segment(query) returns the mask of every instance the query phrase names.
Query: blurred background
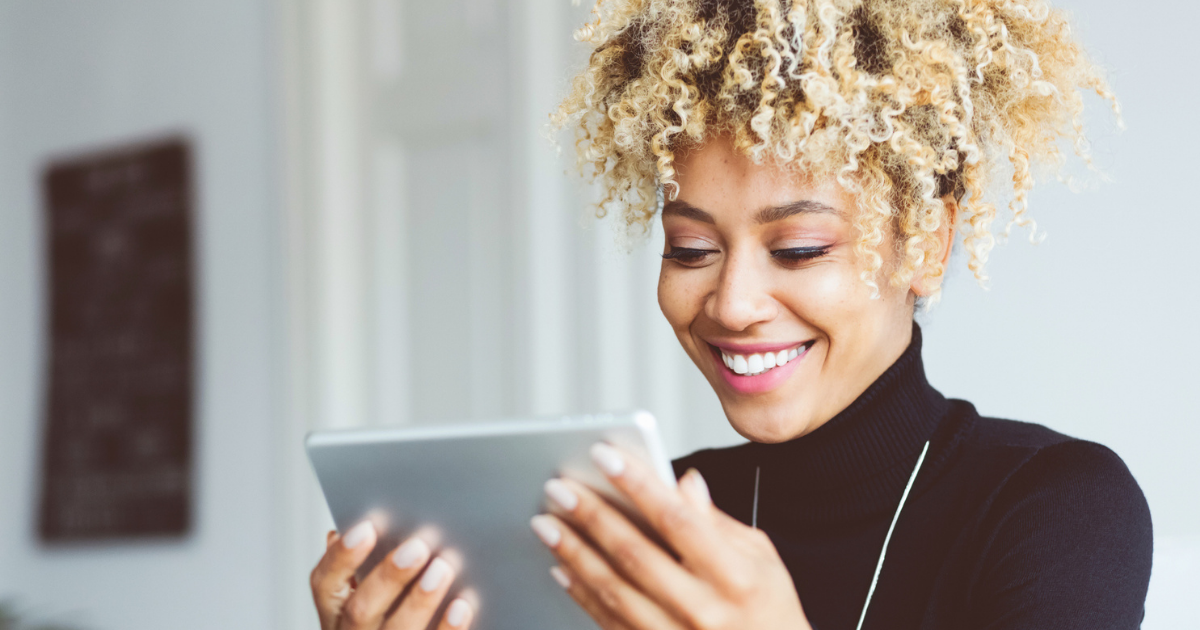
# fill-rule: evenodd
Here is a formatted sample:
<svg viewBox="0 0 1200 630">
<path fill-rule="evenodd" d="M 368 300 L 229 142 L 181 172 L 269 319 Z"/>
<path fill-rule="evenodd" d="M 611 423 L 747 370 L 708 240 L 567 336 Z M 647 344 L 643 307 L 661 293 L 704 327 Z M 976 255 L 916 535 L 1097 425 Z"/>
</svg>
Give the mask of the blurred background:
<svg viewBox="0 0 1200 630">
<path fill-rule="evenodd" d="M 655 304 L 658 234 L 625 247 L 609 223 L 588 217 L 589 188 L 574 178 L 569 142 L 559 158 L 541 129 L 586 51 L 570 37 L 590 8 L 553 0 L 0 0 L 0 628 L 9 613 L 37 623 L 84 629 L 316 628 L 306 584 L 330 521 L 301 448 L 304 433 L 315 428 L 402 424 L 642 407 L 661 418 L 672 456 L 737 441 L 711 391 L 680 349 Z M 1200 126 L 1189 122 L 1199 98 L 1190 30 L 1200 17 L 1200 4 L 1062 0 L 1123 101 L 1128 130 L 1118 133 L 1102 102 L 1089 98 L 1089 121 L 1102 176 L 1085 174 L 1083 191 L 1050 184 L 1033 194 L 1033 211 L 1048 239 L 1032 247 L 1021 232 L 992 255 L 990 291 L 977 287 L 964 270 L 953 272 L 942 304 L 923 316 L 929 380 L 945 394 L 973 401 L 983 414 L 1029 420 L 1104 443 L 1124 458 L 1149 498 L 1155 525 L 1155 565 L 1145 629 L 1196 628 L 1195 592 L 1200 588 L 1200 401 L 1195 393 L 1200 342 L 1194 236 L 1200 229 L 1195 180 Z M 60 349 L 53 300 L 79 292 L 48 264 L 69 244 L 51 218 L 76 206 L 56 204 L 49 171 L 91 156 L 119 156 L 165 141 L 183 144 L 185 184 L 171 189 L 192 249 L 162 254 L 191 271 L 170 276 L 192 292 L 189 336 L 177 357 L 190 362 L 177 454 L 188 511 L 181 523 L 149 525 L 149 534 L 60 541 L 46 534 L 42 494 Z"/>
</svg>

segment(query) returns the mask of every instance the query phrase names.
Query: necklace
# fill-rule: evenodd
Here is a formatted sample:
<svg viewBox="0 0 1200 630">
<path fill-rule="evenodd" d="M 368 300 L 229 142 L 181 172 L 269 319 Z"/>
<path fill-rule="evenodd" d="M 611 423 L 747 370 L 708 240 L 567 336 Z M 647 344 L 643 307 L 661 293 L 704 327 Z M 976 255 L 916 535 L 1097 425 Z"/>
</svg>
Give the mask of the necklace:
<svg viewBox="0 0 1200 630">
<path fill-rule="evenodd" d="M 926 441 L 901 497 L 900 502 L 894 514 L 886 534 L 881 551 L 857 625 L 855 630 L 861 630 L 883 566 L 888 546 L 898 519 L 925 459 L 930 443 Z M 757 530 L 757 521 L 761 467 L 756 467 L 755 484 L 752 506 L 751 526 Z"/>
</svg>

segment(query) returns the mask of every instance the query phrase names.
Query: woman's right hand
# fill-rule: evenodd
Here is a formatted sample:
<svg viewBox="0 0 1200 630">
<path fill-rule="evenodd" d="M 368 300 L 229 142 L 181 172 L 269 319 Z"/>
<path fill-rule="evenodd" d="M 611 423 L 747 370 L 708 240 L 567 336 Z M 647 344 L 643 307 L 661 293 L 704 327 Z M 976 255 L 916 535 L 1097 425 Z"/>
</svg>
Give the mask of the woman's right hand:
<svg viewBox="0 0 1200 630">
<path fill-rule="evenodd" d="M 327 538 L 327 550 L 311 574 L 311 586 L 322 630 L 425 630 L 447 594 L 454 579 L 454 568 L 444 559 L 436 556 L 430 563 L 431 548 L 417 536 L 408 539 L 379 563 L 361 583 L 356 583 L 355 572 L 376 545 L 378 535 L 370 522 L 363 522 L 352 528 L 342 537 L 331 531 Z M 437 630 L 466 630 L 473 615 L 471 605 L 461 597 L 452 602 L 438 625 Z M 417 581 L 397 607 L 393 606 L 403 591 L 413 580 Z"/>
</svg>

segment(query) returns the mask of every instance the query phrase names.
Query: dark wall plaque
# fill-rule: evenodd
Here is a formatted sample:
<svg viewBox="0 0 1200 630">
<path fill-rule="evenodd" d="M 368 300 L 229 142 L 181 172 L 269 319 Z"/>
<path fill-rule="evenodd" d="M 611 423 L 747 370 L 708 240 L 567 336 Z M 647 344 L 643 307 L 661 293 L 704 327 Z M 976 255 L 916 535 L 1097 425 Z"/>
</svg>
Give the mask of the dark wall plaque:
<svg viewBox="0 0 1200 630">
<path fill-rule="evenodd" d="M 42 175 L 48 242 L 49 339 L 39 534 L 45 542 L 185 534 L 191 521 L 191 446 L 193 399 L 193 277 L 191 156 L 186 141 L 177 139 L 52 163 Z"/>
</svg>

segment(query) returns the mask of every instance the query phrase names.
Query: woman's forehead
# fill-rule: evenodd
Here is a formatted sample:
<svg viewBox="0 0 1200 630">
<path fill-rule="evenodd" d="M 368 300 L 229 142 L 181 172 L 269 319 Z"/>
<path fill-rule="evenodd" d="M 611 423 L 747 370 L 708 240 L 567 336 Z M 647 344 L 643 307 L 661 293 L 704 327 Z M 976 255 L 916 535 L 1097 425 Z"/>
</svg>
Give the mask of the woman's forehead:
<svg viewBox="0 0 1200 630">
<path fill-rule="evenodd" d="M 769 161 L 758 163 L 737 151 L 729 141 L 714 141 L 692 148 L 677 160 L 677 194 L 664 205 L 664 215 L 677 214 L 703 220 L 702 216 L 744 219 L 758 223 L 769 222 L 800 213 L 831 213 L 848 217 L 855 207 L 854 198 L 831 177 L 819 177 Z"/>
</svg>

